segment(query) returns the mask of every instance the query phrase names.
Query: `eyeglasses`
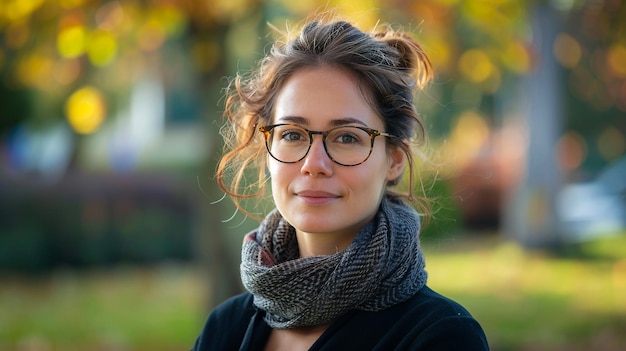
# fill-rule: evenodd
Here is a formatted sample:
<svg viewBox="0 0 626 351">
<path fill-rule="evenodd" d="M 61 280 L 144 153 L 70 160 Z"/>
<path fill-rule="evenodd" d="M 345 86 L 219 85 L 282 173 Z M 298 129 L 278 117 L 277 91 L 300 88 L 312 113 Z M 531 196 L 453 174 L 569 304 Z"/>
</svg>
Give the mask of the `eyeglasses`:
<svg viewBox="0 0 626 351">
<path fill-rule="evenodd" d="M 331 160 L 340 165 L 347 166 L 354 166 L 364 163 L 371 154 L 376 136 L 394 137 L 391 135 L 371 128 L 356 126 L 341 126 L 325 131 L 312 131 L 294 124 L 276 124 L 268 126 L 260 126 L 258 130 L 264 134 L 266 146 L 269 153 L 275 160 L 285 163 L 296 163 L 304 159 L 310 151 L 313 140 L 313 135 L 322 135 L 322 140 L 325 151 Z"/>
</svg>

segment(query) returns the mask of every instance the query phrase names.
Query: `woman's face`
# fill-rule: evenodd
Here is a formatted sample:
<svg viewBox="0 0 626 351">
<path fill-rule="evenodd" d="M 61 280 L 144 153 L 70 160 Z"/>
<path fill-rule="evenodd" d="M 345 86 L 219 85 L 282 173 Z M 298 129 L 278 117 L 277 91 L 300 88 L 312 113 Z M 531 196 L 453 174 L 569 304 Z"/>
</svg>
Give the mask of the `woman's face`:
<svg viewBox="0 0 626 351">
<path fill-rule="evenodd" d="M 366 162 L 356 166 L 342 166 L 332 161 L 324 149 L 321 135 L 314 135 L 311 148 L 304 159 L 296 163 L 282 163 L 268 156 L 268 167 L 271 178 L 272 192 L 276 206 L 283 216 L 300 233 L 331 235 L 339 243 L 336 248 L 343 249 L 348 246 L 358 231 L 373 218 L 379 207 L 387 181 L 395 179 L 401 174 L 404 164 L 404 153 L 395 147 L 387 150 L 385 137 L 380 136 L 376 138 L 371 155 Z M 363 126 L 385 132 L 383 122 L 366 101 L 354 78 L 345 72 L 335 68 L 318 67 L 299 70 L 289 78 L 277 97 L 272 124 L 293 123 L 310 130 L 325 131 L 337 126 Z"/>
</svg>

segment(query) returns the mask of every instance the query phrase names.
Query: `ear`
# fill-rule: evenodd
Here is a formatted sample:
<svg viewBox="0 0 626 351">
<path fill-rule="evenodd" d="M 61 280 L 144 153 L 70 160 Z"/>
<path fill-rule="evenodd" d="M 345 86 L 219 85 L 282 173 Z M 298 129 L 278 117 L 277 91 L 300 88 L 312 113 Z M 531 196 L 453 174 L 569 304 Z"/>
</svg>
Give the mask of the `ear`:
<svg viewBox="0 0 626 351">
<path fill-rule="evenodd" d="M 403 150 L 399 147 L 392 147 L 388 152 L 389 161 L 389 165 L 386 180 L 391 181 L 397 180 L 401 176 L 404 169 L 405 164 L 406 156 Z"/>
</svg>

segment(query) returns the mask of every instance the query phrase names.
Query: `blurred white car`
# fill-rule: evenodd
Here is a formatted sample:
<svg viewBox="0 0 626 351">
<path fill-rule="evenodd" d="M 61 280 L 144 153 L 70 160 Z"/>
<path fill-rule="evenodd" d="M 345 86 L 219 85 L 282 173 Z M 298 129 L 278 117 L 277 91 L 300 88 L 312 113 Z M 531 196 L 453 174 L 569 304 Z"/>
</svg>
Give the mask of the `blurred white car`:
<svg viewBox="0 0 626 351">
<path fill-rule="evenodd" d="M 566 241 L 583 241 L 606 235 L 614 235 L 626 230 L 626 157 L 611 165 L 599 174 L 595 181 L 565 185 L 559 195 L 556 202 L 557 212 Z"/>
</svg>

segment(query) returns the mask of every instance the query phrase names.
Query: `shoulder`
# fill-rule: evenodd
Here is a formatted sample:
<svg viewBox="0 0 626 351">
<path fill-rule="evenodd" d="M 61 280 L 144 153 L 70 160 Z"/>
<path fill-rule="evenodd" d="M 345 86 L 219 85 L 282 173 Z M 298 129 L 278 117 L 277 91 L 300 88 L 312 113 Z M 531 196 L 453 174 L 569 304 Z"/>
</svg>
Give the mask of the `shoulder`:
<svg viewBox="0 0 626 351">
<path fill-rule="evenodd" d="M 476 319 L 461 305 L 455 301 L 439 294 L 425 286 L 420 292 L 410 299 L 407 303 L 409 320 L 419 318 L 419 322 L 410 322 L 412 338 L 408 340 L 405 349 L 434 350 L 489 350 L 488 345 L 484 331 Z"/>
<path fill-rule="evenodd" d="M 247 292 L 234 296 L 228 299 L 216 307 L 209 316 L 209 321 L 217 320 L 221 323 L 237 322 L 242 318 L 249 319 L 254 314 L 255 310 L 253 303 L 253 295 L 248 292 Z"/>
<path fill-rule="evenodd" d="M 194 351 L 205 350 L 217 350 L 238 349 L 240 344 L 244 337 L 248 325 L 256 310 L 253 304 L 253 296 L 248 292 L 232 297 L 216 307 L 210 314 L 197 340 L 193 349 Z"/>
<path fill-rule="evenodd" d="M 429 311 L 428 317 L 434 321 L 440 318 L 451 317 L 471 317 L 471 314 L 462 305 L 457 302 L 434 291 L 427 286 L 426 286 L 404 303 L 405 307 L 412 311 L 420 312 Z"/>
<path fill-rule="evenodd" d="M 481 351 L 489 349 L 485 335 L 480 325 L 463 306 L 456 302 L 435 292 L 428 287 L 424 287 L 409 300 L 382 311 L 373 312 L 361 311 L 353 311 L 339 321 L 334 340 L 329 340 L 330 344 L 337 347 L 344 346 L 341 341 L 349 339 L 353 347 L 355 342 L 359 344 L 357 349 L 387 350 L 423 350 L 436 351 L 459 350 Z M 369 331 L 364 335 L 363 330 Z"/>
</svg>

